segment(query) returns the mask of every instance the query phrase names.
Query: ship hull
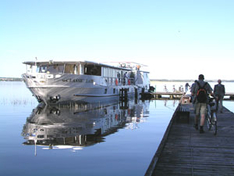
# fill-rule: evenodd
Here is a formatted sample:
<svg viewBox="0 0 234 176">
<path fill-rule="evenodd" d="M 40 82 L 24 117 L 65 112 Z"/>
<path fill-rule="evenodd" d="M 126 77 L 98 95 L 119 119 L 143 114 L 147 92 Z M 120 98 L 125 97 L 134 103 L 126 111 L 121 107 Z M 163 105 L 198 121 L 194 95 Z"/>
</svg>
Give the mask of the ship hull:
<svg viewBox="0 0 234 176">
<path fill-rule="evenodd" d="M 119 99 L 120 95 L 122 94 L 121 89 L 126 91 L 128 97 L 133 97 L 137 92 L 137 94 L 142 90 L 136 86 L 132 85 L 118 86 L 106 86 L 96 85 L 89 83 L 79 83 L 53 84 L 36 85 L 33 79 L 28 78 L 24 80 L 28 88 L 36 98 L 37 98 L 38 102 L 43 102 L 47 104 L 60 103 L 65 103 L 70 101 L 81 102 L 88 102 L 86 103 L 105 101 Z M 126 96 L 125 92 L 123 92 L 124 96 Z M 56 82 L 59 83 L 58 79 Z"/>
</svg>

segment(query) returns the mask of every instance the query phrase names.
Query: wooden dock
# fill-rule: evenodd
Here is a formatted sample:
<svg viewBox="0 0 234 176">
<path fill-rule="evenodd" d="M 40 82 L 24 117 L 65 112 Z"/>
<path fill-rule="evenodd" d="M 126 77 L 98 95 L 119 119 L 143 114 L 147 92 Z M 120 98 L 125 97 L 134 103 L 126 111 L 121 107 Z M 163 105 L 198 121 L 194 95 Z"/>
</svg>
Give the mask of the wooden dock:
<svg viewBox="0 0 234 176">
<path fill-rule="evenodd" d="M 154 96 L 154 98 L 159 99 L 163 98 L 176 99 L 180 99 L 183 94 L 184 96 L 184 92 L 154 92 L 150 94 Z"/>
<path fill-rule="evenodd" d="M 179 106 L 175 112 L 160 144 L 145 175 L 148 176 L 171 176 L 192 175 L 190 176 L 199 175 L 234 175 L 234 114 L 225 108 L 222 114 L 218 112 L 218 132 L 216 136 L 204 126 L 205 134 L 200 134 L 194 127 L 194 110 L 191 104 L 184 104 L 186 105 Z"/>
<path fill-rule="evenodd" d="M 145 92 L 140 94 L 144 97 L 146 97 L 152 99 L 175 99 L 180 100 L 183 95 L 184 97 L 185 93 L 183 92 L 168 92 L 164 91 L 166 92 Z M 224 100 L 234 100 L 234 93 L 229 93 L 231 92 L 227 93 L 226 93 L 224 97 Z"/>
<path fill-rule="evenodd" d="M 152 99 L 175 99 L 180 100 L 181 98 L 184 94 L 184 92 L 145 92 L 140 95 L 143 97 L 144 97 Z"/>
</svg>

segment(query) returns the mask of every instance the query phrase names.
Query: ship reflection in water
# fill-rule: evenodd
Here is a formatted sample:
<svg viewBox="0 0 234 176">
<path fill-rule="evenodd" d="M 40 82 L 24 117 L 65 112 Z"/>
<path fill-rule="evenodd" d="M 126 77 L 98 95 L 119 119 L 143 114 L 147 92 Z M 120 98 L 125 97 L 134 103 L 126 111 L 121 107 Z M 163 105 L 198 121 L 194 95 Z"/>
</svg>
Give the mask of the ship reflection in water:
<svg viewBox="0 0 234 176">
<path fill-rule="evenodd" d="M 116 102 L 110 102 L 94 104 L 73 104 L 75 103 L 52 106 L 44 106 L 40 104 L 33 110 L 31 115 L 27 119 L 26 123 L 23 128 L 22 134 L 26 140 L 23 144 L 28 145 L 35 145 L 35 156 L 36 154 L 36 146 L 41 146 L 45 149 L 70 149 L 74 152 L 87 146 L 91 146 L 101 142 L 105 142 L 105 136 L 112 134 L 123 128 L 128 129 L 138 129 L 138 123 L 141 123 L 145 121 L 149 113 L 148 111 L 149 107 L 149 101 L 144 102 L 140 101 L 136 102 L 134 101 L 130 101 L 126 103 Z"/>
</svg>

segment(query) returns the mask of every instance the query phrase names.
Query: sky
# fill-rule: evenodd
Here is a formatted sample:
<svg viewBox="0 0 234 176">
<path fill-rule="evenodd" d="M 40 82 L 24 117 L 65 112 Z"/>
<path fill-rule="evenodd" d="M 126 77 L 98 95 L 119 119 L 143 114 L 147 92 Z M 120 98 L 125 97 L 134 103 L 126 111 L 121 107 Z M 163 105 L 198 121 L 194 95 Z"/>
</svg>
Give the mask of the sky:
<svg viewBox="0 0 234 176">
<path fill-rule="evenodd" d="M 64 60 L 85 60 L 99 62 L 121 62 L 125 61 L 132 62 L 136 62 L 149 66 L 144 69 L 150 71 L 150 79 L 197 79 L 199 74 L 204 74 L 206 79 L 225 79 L 229 80 L 234 79 L 232 70 L 234 65 L 234 1 L 230 0 L 1 0 L 0 3 L 0 77 L 21 77 L 21 74 L 25 72 L 25 65 L 21 62 L 28 61 L 34 61 L 36 56 L 38 61 L 51 60 L 57 61 Z"/>
</svg>

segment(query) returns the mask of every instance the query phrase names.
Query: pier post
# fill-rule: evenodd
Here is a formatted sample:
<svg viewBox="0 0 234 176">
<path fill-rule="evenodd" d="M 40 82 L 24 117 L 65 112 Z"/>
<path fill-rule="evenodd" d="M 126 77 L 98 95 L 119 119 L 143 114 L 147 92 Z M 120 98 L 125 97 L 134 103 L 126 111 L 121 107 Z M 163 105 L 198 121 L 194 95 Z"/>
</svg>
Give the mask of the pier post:
<svg viewBox="0 0 234 176">
<path fill-rule="evenodd" d="M 122 101 L 127 101 L 128 99 L 128 89 L 127 88 L 123 89 L 125 88 L 121 88 L 120 91 L 120 98 L 119 96 L 121 102 Z"/>
<path fill-rule="evenodd" d="M 138 97 L 138 91 L 136 87 L 135 89 L 135 99 L 139 98 Z"/>
</svg>

